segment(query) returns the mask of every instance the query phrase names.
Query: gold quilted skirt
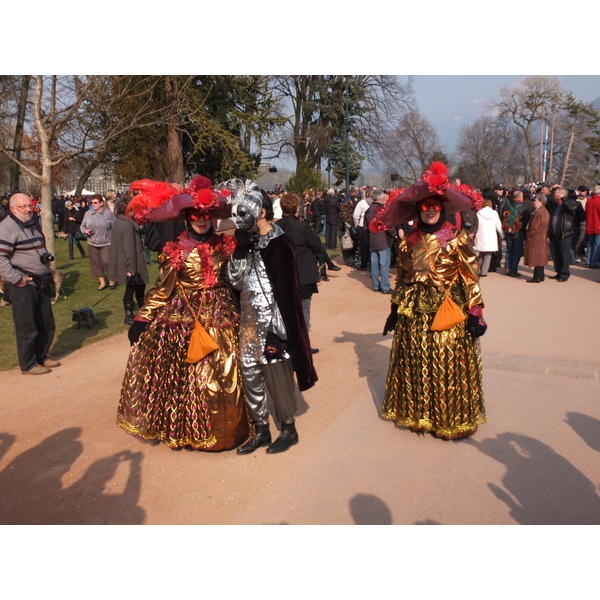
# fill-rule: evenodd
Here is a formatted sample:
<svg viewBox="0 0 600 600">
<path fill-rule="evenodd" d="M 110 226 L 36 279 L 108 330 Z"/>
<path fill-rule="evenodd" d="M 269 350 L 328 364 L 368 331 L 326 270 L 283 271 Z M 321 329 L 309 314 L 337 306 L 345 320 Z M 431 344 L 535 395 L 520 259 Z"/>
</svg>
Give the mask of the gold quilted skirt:
<svg viewBox="0 0 600 600">
<path fill-rule="evenodd" d="M 202 301 L 203 311 L 201 322 L 220 348 L 195 364 L 188 364 L 185 359 L 193 322 L 178 290 L 169 303 L 141 335 L 137 343 L 132 347 L 125 373 L 117 415 L 117 425 L 130 434 L 144 440 L 158 440 L 173 448 L 189 446 L 195 449 L 214 451 L 235 448 L 249 437 L 249 425 L 238 362 L 238 316 L 228 291 L 223 287 L 205 291 L 197 291 L 190 300 L 195 307 Z"/>
<path fill-rule="evenodd" d="M 482 387 L 482 369 L 479 339 L 474 338 L 466 331 L 464 322 L 446 331 L 434 332 L 429 329 L 436 312 L 414 312 L 408 309 L 406 314 L 399 314 L 394 336 L 384 400 L 381 413 L 383 418 L 395 421 L 398 425 L 421 431 L 431 432 L 440 437 L 462 437 L 474 432 L 478 425 L 486 421 Z"/>
</svg>

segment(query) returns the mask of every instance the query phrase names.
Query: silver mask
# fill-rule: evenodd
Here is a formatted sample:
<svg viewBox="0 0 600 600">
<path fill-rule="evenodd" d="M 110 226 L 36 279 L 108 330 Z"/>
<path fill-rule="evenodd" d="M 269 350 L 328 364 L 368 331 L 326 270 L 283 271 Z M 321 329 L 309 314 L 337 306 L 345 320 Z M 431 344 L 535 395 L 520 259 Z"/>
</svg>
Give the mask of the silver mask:
<svg viewBox="0 0 600 600">
<path fill-rule="evenodd" d="M 220 190 L 226 189 L 232 192 L 228 202 L 232 205 L 232 218 L 237 228 L 242 230 L 249 231 L 254 230 L 262 209 L 262 194 L 259 187 L 254 181 L 248 180 L 244 182 L 239 179 L 231 179 L 218 185 L 216 189 Z"/>
</svg>

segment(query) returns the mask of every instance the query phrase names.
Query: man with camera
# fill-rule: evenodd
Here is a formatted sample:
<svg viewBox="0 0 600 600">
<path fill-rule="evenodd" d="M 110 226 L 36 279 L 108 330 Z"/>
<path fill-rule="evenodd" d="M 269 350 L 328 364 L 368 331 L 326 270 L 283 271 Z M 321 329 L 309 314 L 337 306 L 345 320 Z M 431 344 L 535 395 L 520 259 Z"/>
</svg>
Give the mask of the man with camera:
<svg viewBox="0 0 600 600">
<path fill-rule="evenodd" d="M 10 197 L 9 215 L 0 224 L 0 276 L 11 300 L 16 333 L 18 360 L 23 374 L 39 375 L 51 372 L 51 368 L 58 367 L 60 363 L 47 357 L 55 332 L 55 323 L 51 305 L 51 291 L 52 275 L 49 263 L 55 259 L 45 248 L 45 238 L 35 217 L 31 199 L 23 193 L 15 193 Z"/>
</svg>

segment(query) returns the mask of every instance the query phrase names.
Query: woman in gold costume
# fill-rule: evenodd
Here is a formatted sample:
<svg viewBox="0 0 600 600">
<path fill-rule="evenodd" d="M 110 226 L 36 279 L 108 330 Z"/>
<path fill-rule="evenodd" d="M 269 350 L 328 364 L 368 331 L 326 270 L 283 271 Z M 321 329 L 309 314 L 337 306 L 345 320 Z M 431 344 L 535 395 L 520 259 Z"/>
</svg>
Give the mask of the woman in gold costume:
<svg viewBox="0 0 600 600">
<path fill-rule="evenodd" d="M 483 399 L 481 359 L 479 337 L 487 329 L 482 314 L 483 302 L 478 281 L 477 258 L 465 232 L 448 223 L 445 218 L 446 212 L 457 212 L 480 207 L 482 199 L 475 190 L 465 185 L 454 186 L 448 183 L 446 165 L 434 162 L 421 180 L 392 197 L 371 228 L 376 231 L 394 225 L 413 221 L 413 231 L 400 242 L 398 256 L 396 286 L 392 296 L 392 310 L 383 332 L 395 331 L 381 416 L 417 432 L 429 432 L 444 439 L 456 439 L 471 436 L 486 419 Z M 447 294 L 458 307 L 455 318 L 439 324 L 443 310 L 433 322 Z"/>
<path fill-rule="evenodd" d="M 157 281 L 146 294 L 145 303 L 128 332 L 132 346 L 123 382 L 117 417 L 117 425 L 133 436 L 155 443 L 163 442 L 172 449 L 221 450 L 235 448 L 249 437 L 249 427 L 238 361 L 238 338 L 239 316 L 227 278 L 227 264 L 235 245 L 233 237 L 215 233 L 211 219 L 228 217 L 226 199 L 212 191 L 212 183 L 204 177 L 196 177 L 187 189 L 181 191 L 170 184 L 145 180 L 134 182 L 129 189 L 142 192 L 133 198 L 128 209 L 141 224 L 174 220 L 185 214 L 188 229 L 174 241 L 166 244 L 159 258 L 159 273 Z M 194 364 L 186 362 L 187 351 L 196 316 L 219 348 Z"/>
</svg>

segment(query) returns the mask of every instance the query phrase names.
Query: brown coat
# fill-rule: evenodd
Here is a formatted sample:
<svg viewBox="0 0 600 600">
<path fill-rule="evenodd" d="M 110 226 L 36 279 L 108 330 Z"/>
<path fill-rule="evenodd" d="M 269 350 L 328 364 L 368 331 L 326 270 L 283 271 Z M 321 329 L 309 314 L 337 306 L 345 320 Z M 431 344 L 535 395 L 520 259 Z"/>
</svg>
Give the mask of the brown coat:
<svg viewBox="0 0 600 600">
<path fill-rule="evenodd" d="M 547 237 L 550 215 L 545 206 L 541 206 L 533 212 L 528 226 L 526 235 L 524 265 L 531 267 L 541 267 L 548 264 L 548 244 Z"/>
</svg>

